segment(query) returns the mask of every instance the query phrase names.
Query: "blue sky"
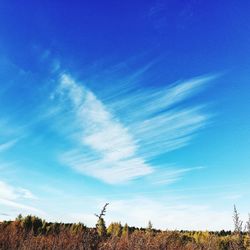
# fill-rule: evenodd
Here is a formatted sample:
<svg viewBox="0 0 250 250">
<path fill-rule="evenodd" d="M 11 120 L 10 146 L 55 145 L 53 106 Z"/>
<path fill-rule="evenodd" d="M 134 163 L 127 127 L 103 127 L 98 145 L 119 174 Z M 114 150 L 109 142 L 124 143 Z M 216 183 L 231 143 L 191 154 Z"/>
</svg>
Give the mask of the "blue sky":
<svg viewBox="0 0 250 250">
<path fill-rule="evenodd" d="M 1 1 L 0 8 L 0 204 L 0 219 L 11 219 L 20 214 L 35 214 L 52 221 L 83 222 L 92 227 L 95 223 L 95 215 L 106 202 L 110 203 L 107 213 L 107 222 L 118 221 L 137 226 L 146 226 L 149 219 L 156 228 L 217 230 L 232 228 L 232 208 L 235 203 L 244 219 L 250 211 L 249 194 L 250 130 L 250 86 L 249 82 L 250 64 L 250 18 L 248 14 L 250 4 L 246 1 L 77 1 L 71 3 L 64 1 L 44 1 L 40 3 L 32 1 Z"/>
</svg>

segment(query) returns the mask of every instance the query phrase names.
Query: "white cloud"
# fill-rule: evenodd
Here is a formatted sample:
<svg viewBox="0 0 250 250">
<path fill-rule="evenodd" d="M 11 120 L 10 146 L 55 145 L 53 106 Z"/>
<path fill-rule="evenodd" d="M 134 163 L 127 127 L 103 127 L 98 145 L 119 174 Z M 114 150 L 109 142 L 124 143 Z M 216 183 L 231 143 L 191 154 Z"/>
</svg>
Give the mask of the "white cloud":
<svg viewBox="0 0 250 250">
<path fill-rule="evenodd" d="M 138 143 L 141 145 L 140 152 L 144 157 L 148 158 L 180 148 L 187 145 L 193 137 L 200 129 L 204 128 L 211 116 L 204 112 L 205 106 L 191 106 L 186 104 L 184 109 L 182 103 L 182 102 L 186 101 L 195 94 L 197 94 L 207 83 L 215 78 L 215 76 L 206 76 L 202 77 L 198 77 L 185 81 L 176 83 L 167 88 L 146 90 L 148 91 L 140 90 L 136 91 L 122 98 L 113 98 L 108 105 L 117 114 L 122 114 L 122 119 L 133 132 Z"/>
<path fill-rule="evenodd" d="M 24 188 L 17 188 L 16 191 L 22 198 L 28 199 L 32 199 L 33 200 L 38 198 L 29 190 Z"/>
<path fill-rule="evenodd" d="M 22 203 L 26 200 L 33 200 L 37 199 L 32 193 L 31 191 L 23 188 L 17 187 L 12 186 L 6 183 L 7 182 L 0 181 L 0 204 L 5 206 L 23 210 L 24 211 L 39 213 L 40 214 L 44 214 L 42 211 L 32 206 L 24 204 Z"/>
<path fill-rule="evenodd" d="M 89 175 L 102 180 L 108 183 L 118 183 L 154 173 L 156 168 L 148 163 L 154 158 L 164 153 L 186 146 L 191 140 L 196 133 L 206 125 L 210 117 L 210 115 L 204 113 L 204 106 L 192 106 L 183 108 L 181 104 L 200 90 L 208 82 L 212 80 L 216 76 L 207 76 L 194 78 L 187 81 L 178 82 L 164 89 L 136 90 L 129 94 L 123 94 L 113 95 L 104 102 L 91 91 L 83 85 L 76 82 L 70 75 L 62 74 L 60 80 L 59 85 L 51 100 L 55 104 L 53 107 L 52 117 L 58 131 L 64 132 L 65 137 L 73 140 L 75 145 L 69 150 L 63 153 L 59 158 L 63 163 L 84 174 Z M 171 175 L 166 182 L 174 182 L 180 178 Z M 130 88 L 126 84 L 124 88 Z"/>
<path fill-rule="evenodd" d="M 136 155 L 137 145 L 132 135 L 127 128 L 120 123 L 97 97 L 89 90 L 79 85 L 68 75 L 62 75 L 58 92 L 63 99 L 63 102 L 71 106 L 74 112 L 73 116 L 75 127 L 74 136 L 78 138 L 80 145 L 77 151 L 65 153 L 62 157 L 64 163 L 68 164 L 73 168 L 79 171 L 110 183 L 117 183 L 129 180 L 133 178 L 151 173 L 154 170 L 146 163 L 144 159 Z M 86 147 L 94 152 L 89 155 L 85 154 Z"/>
<path fill-rule="evenodd" d="M 142 146 L 141 152 L 147 157 L 151 157 L 177 149 L 187 145 L 193 137 L 198 130 L 204 127 L 207 121 L 208 116 L 203 114 L 199 108 L 191 108 L 187 109 L 178 109 L 167 111 L 163 114 L 158 115 L 150 118 L 134 125 L 134 131 L 137 135 Z"/>
<path fill-rule="evenodd" d="M 7 183 L 0 181 L 0 198 L 8 199 L 13 200 L 11 199 L 16 199 L 17 197 L 15 190 L 13 187 L 8 185 Z"/>
<path fill-rule="evenodd" d="M 191 171 L 194 171 L 204 169 L 204 167 L 183 168 L 178 168 L 174 166 L 168 166 L 164 169 L 159 169 L 152 174 L 147 177 L 150 183 L 155 184 L 170 184 L 182 179 L 183 175 Z"/>
<path fill-rule="evenodd" d="M 30 190 L 23 188 L 17 187 L 17 188 L 10 185 L 5 182 L 1 181 L 0 182 L 0 198 L 5 199 L 11 200 L 15 200 L 20 198 L 31 199 L 36 199 L 36 198 L 32 193 Z"/>
<path fill-rule="evenodd" d="M 24 211 L 32 212 L 42 214 L 40 215 L 44 215 L 44 212 L 39 209 L 35 208 L 35 207 L 23 204 L 19 202 L 14 201 L 6 199 L 4 199 L 0 198 L 0 204 L 4 205 L 8 207 L 17 208 L 19 213 L 20 211 L 20 209 Z"/>
<path fill-rule="evenodd" d="M 180 81 L 167 87 L 158 89 L 157 88 L 153 88 L 146 90 L 140 90 L 134 91 L 128 96 L 124 98 L 121 98 L 112 103 L 112 108 L 122 110 L 127 109 L 129 117 L 130 115 L 133 119 L 138 118 L 146 117 L 151 115 L 155 112 L 158 112 L 168 108 L 170 108 L 193 96 L 203 89 L 201 88 L 210 81 L 211 81 L 217 76 L 209 76 L 198 77 L 185 81 Z M 145 112 L 140 112 L 143 110 Z"/>
<path fill-rule="evenodd" d="M 65 164 L 70 166 L 79 172 L 84 174 L 89 175 L 102 180 L 106 182 L 111 184 L 115 183 L 119 183 L 141 176 L 146 175 L 151 173 L 152 171 L 151 167 L 144 162 L 141 158 L 137 157 L 128 158 L 122 159 L 109 159 L 108 157 L 99 159 L 95 157 L 91 158 L 90 156 L 89 158 L 82 153 L 72 151 L 66 153 L 61 156 L 61 161 Z"/>
</svg>

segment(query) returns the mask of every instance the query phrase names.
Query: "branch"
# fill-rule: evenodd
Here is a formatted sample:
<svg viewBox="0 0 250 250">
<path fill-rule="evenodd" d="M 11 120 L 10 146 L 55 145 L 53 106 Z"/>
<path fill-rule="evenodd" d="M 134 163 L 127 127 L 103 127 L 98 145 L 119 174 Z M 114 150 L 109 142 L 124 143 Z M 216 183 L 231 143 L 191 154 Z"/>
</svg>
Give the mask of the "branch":
<svg viewBox="0 0 250 250">
<path fill-rule="evenodd" d="M 106 211 L 106 207 L 110 204 L 108 203 L 106 203 L 102 209 L 100 214 L 99 215 L 97 214 L 93 214 L 100 219 L 104 216 L 105 216 Z"/>
</svg>

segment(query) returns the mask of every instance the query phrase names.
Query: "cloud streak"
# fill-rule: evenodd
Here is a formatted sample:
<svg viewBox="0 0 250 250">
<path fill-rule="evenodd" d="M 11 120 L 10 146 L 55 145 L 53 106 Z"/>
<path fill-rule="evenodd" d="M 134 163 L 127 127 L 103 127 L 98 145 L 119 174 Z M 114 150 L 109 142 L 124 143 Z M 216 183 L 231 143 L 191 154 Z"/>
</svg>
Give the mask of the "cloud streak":
<svg viewBox="0 0 250 250">
<path fill-rule="evenodd" d="M 16 126 L 12 126 L 12 123 L 7 119 L 0 119 L 0 153 L 4 152 L 10 149 L 16 145 L 22 138 L 24 135 L 20 133 L 22 133 L 21 128 Z"/>
<path fill-rule="evenodd" d="M 5 205 L 3 206 L 11 207 L 24 210 L 25 211 L 34 212 L 42 214 L 44 213 L 40 210 L 32 206 L 27 205 L 22 203 L 22 201 L 27 200 L 36 200 L 37 198 L 30 190 L 23 188 L 17 188 L 6 183 L 7 182 L 0 181 L 0 204 Z"/>
<path fill-rule="evenodd" d="M 52 97 L 53 105 L 52 119 L 61 132 L 72 141 L 72 147 L 60 155 L 60 159 L 63 164 L 67 165 L 81 173 L 97 178 L 111 184 L 124 182 L 154 173 L 156 169 L 150 162 L 160 155 L 187 145 L 196 133 L 206 125 L 210 116 L 204 112 L 204 105 L 187 105 L 183 108 L 183 103 L 199 92 L 205 85 L 217 76 L 211 75 L 198 77 L 173 84 L 165 88 L 157 89 L 153 88 L 145 90 L 130 88 L 130 95 L 124 90 L 122 95 L 118 93 L 107 99 L 105 103 L 83 84 L 77 82 L 68 74 L 61 74 L 58 87 Z M 169 178 L 169 183 L 180 178 L 167 174 Z M 188 172 L 176 169 L 177 173 Z"/>
<path fill-rule="evenodd" d="M 151 167 L 140 157 L 136 156 L 137 146 L 135 140 L 127 127 L 123 126 L 119 121 L 91 91 L 84 87 L 79 85 L 68 75 L 62 75 L 59 87 L 57 91 L 63 102 L 70 106 L 73 111 L 70 115 L 74 120 L 75 126 L 73 130 L 74 137 L 78 137 L 79 147 L 75 151 L 66 153 L 62 157 L 62 161 L 78 171 L 103 180 L 109 183 L 123 182 L 134 178 L 138 176 L 147 175 L 153 171 Z M 65 111 L 65 107 L 61 108 Z"/>
<path fill-rule="evenodd" d="M 29 199 L 36 199 L 36 198 L 32 193 L 32 192 L 26 189 L 22 188 L 16 188 L 12 186 L 11 186 L 5 182 L 1 181 L 0 182 L 0 198 L 12 200 L 15 200 L 20 198 Z"/>
<path fill-rule="evenodd" d="M 163 169 L 159 169 L 156 171 L 151 175 L 147 177 L 149 182 L 153 184 L 159 185 L 162 184 L 170 184 L 175 182 L 179 180 L 183 177 L 183 175 L 189 172 L 199 170 L 204 169 L 204 167 L 183 168 L 178 168 L 171 166 L 167 166 L 167 168 Z"/>
<path fill-rule="evenodd" d="M 5 151 L 13 147 L 18 141 L 18 139 L 14 139 L 9 141 L 8 141 L 4 143 L 0 144 L 0 153 Z"/>
</svg>

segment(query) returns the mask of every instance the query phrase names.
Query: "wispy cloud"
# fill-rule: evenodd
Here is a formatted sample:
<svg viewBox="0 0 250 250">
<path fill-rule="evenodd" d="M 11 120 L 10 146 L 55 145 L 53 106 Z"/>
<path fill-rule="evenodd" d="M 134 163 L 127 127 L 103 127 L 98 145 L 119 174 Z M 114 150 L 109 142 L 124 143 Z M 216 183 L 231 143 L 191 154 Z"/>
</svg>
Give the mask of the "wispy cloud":
<svg viewBox="0 0 250 250">
<path fill-rule="evenodd" d="M 0 153 L 9 149 L 13 147 L 18 141 L 18 139 L 14 139 L 9 141 L 8 141 L 4 143 L 0 144 Z"/>
<path fill-rule="evenodd" d="M 205 76 L 191 79 L 187 81 L 178 82 L 166 88 L 135 91 L 135 93 L 125 97 L 124 99 L 114 100 L 110 105 L 113 110 L 118 114 L 123 114 L 124 120 L 128 125 L 136 136 L 138 143 L 142 146 L 140 150 L 147 158 L 153 156 L 183 147 L 183 146 L 187 145 L 197 131 L 205 126 L 210 117 L 210 116 L 203 111 L 205 106 L 200 105 L 183 108 L 181 104 L 199 92 L 205 85 L 207 83 L 215 78 L 215 76 Z"/>
<path fill-rule="evenodd" d="M 0 119 L 0 153 L 8 150 L 15 146 L 21 139 L 23 136 L 22 134 L 21 136 L 21 131 L 20 127 L 14 126 L 12 126 L 11 121 L 10 123 L 9 119 Z"/>
<path fill-rule="evenodd" d="M 6 199 L 4 199 L 0 198 L 0 204 L 2 204 L 8 207 L 10 207 L 17 208 L 19 212 L 21 210 L 19 209 L 30 212 L 38 213 L 43 215 L 45 213 L 39 209 L 36 208 L 32 206 L 26 205 L 22 203 Z"/>
<path fill-rule="evenodd" d="M 104 154 L 103 156 L 91 156 L 90 157 L 86 154 L 79 152 L 70 151 L 62 155 L 61 158 L 62 163 L 66 164 L 70 166 L 79 172 L 84 174 L 89 175 L 102 180 L 106 182 L 111 184 L 124 182 L 133 179 L 137 177 L 146 175 L 152 173 L 153 171 L 152 167 L 146 163 L 142 158 L 136 156 L 129 158 L 119 158 L 108 159 L 109 156 Z M 104 157 L 100 159 L 99 157 Z"/>
<path fill-rule="evenodd" d="M 18 188 L 12 186 L 6 183 L 7 182 L 0 181 L 0 198 L 12 200 L 15 200 L 20 198 L 29 199 L 36 199 L 36 198 L 32 193 L 30 190 L 23 188 L 18 187 Z"/>
<path fill-rule="evenodd" d="M 1 181 L 0 182 L 0 204 L 4 205 L 8 207 L 11 207 L 24 210 L 25 211 L 34 212 L 42 214 L 44 213 L 40 210 L 34 207 L 29 205 L 23 204 L 23 201 L 28 200 L 34 200 L 38 198 L 29 190 L 24 188 L 16 187 L 12 186 L 5 182 Z"/>
<path fill-rule="evenodd" d="M 62 75 L 59 87 L 57 91 L 62 98 L 63 103 L 69 106 L 73 110 L 73 114 L 74 124 L 74 137 L 78 137 L 79 149 L 67 153 L 62 156 L 64 163 L 68 164 L 75 169 L 86 174 L 99 178 L 107 182 L 112 183 L 129 180 L 135 177 L 148 174 L 152 172 L 152 168 L 140 157 L 136 156 L 137 145 L 132 135 L 128 130 L 128 128 L 122 125 L 119 121 L 92 92 L 85 87 L 79 85 L 68 75 Z"/>
<path fill-rule="evenodd" d="M 9 214 L 5 213 L 0 213 L 0 215 L 7 217 L 10 216 Z"/>
<path fill-rule="evenodd" d="M 129 94 L 124 90 L 122 96 L 120 91 L 116 96 L 113 92 L 112 97 L 101 100 L 92 91 L 82 84 L 77 82 L 68 74 L 61 74 L 57 89 L 51 99 L 54 103 L 52 121 L 57 124 L 57 128 L 73 141 L 74 146 L 60 156 L 61 162 L 84 174 L 89 175 L 109 183 L 118 183 L 154 173 L 156 169 L 150 162 L 156 157 L 167 152 L 180 148 L 188 144 L 196 133 L 207 124 L 210 116 L 204 112 L 205 105 L 187 105 L 181 105 L 200 91 L 205 85 L 217 76 L 210 75 L 198 77 L 185 81 L 181 81 L 164 88 L 157 89 L 153 88 L 145 90 L 132 88 L 127 86 L 124 88 L 129 88 Z M 187 172 L 187 168 L 181 170 L 175 170 L 175 174 L 168 172 L 165 183 L 177 180 L 182 173 Z"/>
<path fill-rule="evenodd" d="M 204 167 L 200 167 L 184 168 L 179 168 L 172 166 L 168 166 L 163 169 L 161 168 L 156 171 L 151 175 L 147 177 L 150 183 L 158 185 L 159 184 L 170 184 L 175 182 L 179 180 L 187 173 L 193 171 L 204 169 Z"/>
</svg>

